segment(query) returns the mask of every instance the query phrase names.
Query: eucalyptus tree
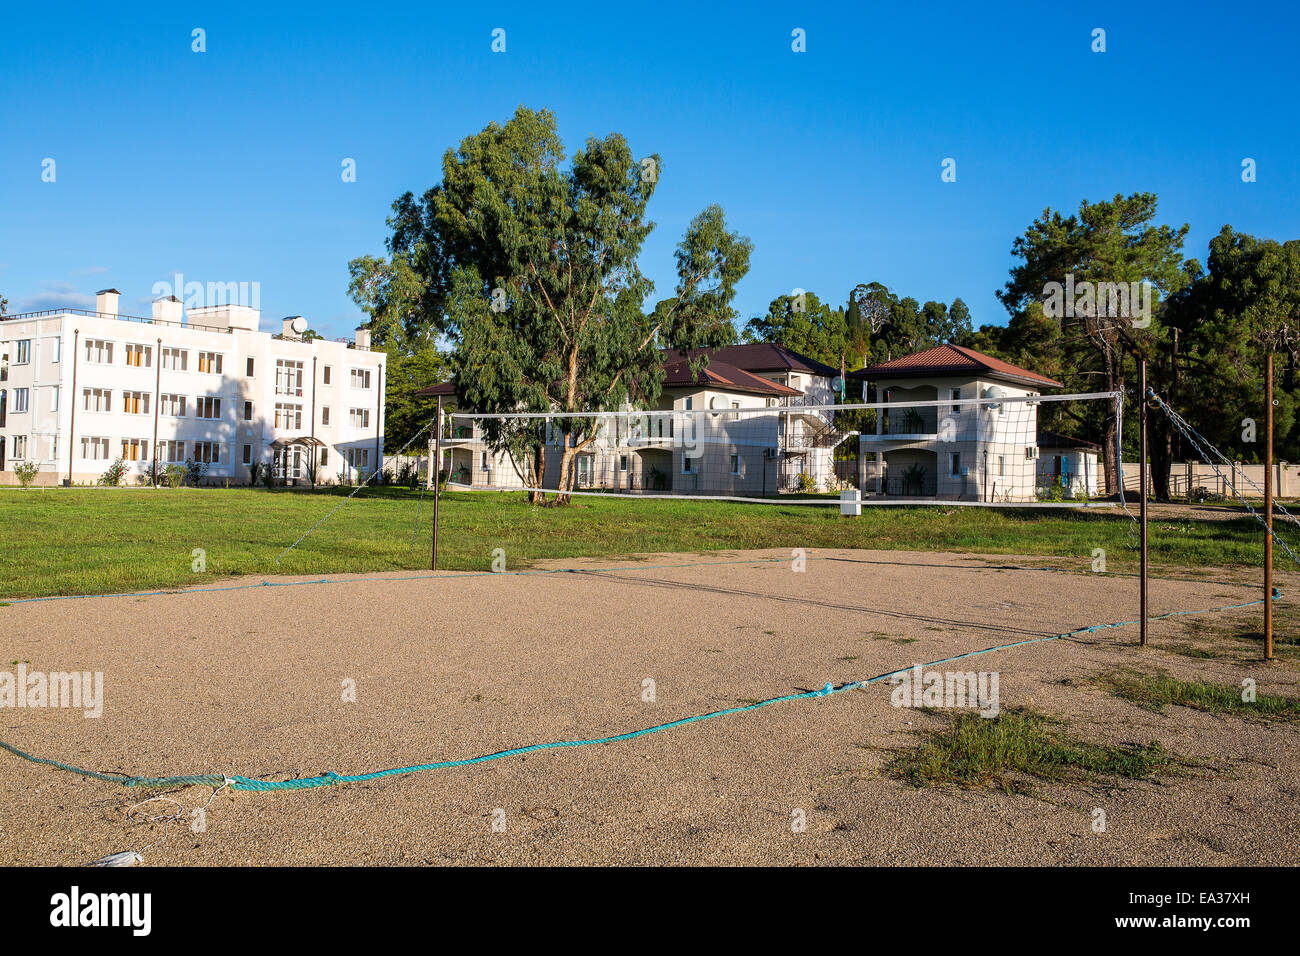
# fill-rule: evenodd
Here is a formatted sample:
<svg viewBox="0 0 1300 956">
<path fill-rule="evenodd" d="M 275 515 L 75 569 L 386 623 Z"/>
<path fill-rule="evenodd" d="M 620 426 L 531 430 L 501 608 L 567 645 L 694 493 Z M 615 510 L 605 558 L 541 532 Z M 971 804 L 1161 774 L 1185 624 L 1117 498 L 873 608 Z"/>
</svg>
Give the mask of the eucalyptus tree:
<svg viewBox="0 0 1300 956">
<path fill-rule="evenodd" d="M 728 229 L 722 208 L 711 204 L 692 220 L 676 250 L 675 294 L 644 311 L 655 285 L 640 269 L 639 254 L 654 225 L 645 212 L 663 169 L 658 154 L 637 160 L 621 134 L 592 137 L 567 161 L 552 113 L 520 107 L 506 124 L 492 123 L 444 154 L 441 181 L 418 198 L 408 191 L 394 203 L 386 267 L 354 261 L 362 277 L 380 275 L 373 288 L 381 317 L 405 333 L 438 336 L 450 346 L 449 365 L 461 406 L 479 412 L 595 412 L 628 403 L 641 406 L 657 399 L 663 378 L 660 347 L 688 349 L 717 346 L 734 340 L 734 286 L 747 272 L 752 243 Z M 488 442 L 508 455 L 535 503 L 541 500 L 549 443 L 543 419 L 486 420 Z M 597 438 L 596 418 L 558 417 L 552 421 L 560 450 L 559 489 L 572 489 L 574 456 Z"/>
</svg>

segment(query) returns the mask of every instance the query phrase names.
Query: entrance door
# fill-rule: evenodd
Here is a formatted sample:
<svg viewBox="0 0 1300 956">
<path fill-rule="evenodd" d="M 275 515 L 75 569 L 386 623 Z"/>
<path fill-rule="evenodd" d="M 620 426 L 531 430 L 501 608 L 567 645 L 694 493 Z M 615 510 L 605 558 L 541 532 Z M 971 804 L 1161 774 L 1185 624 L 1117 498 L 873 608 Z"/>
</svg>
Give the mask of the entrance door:
<svg viewBox="0 0 1300 956">
<path fill-rule="evenodd" d="M 588 455 L 578 455 L 575 461 L 576 470 L 575 479 L 575 487 L 590 487 L 592 482 L 592 471 L 593 463 L 592 456 Z"/>
</svg>

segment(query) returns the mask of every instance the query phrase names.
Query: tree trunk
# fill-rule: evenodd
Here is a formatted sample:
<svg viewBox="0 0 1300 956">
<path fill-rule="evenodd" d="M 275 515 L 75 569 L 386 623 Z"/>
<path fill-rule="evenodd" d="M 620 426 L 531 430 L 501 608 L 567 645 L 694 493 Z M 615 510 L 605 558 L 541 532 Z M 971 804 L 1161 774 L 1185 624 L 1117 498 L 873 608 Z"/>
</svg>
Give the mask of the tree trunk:
<svg viewBox="0 0 1300 956">
<path fill-rule="evenodd" d="M 1105 493 L 1107 497 L 1117 495 L 1122 487 L 1122 449 L 1116 446 L 1120 424 L 1114 416 L 1108 416 L 1106 420 L 1104 439 L 1106 452 L 1108 456 L 1108 465 L 1105 471 Z M 1122 389 L 1122 380 L 1116 373 L 1113 353 L 1102 345 L 1105 363 L 1106 387 L 1108 391 L 1117 391 Z"/>
<path fill-rule="evenodd" d="M 1166 415 L 1160 414 L 1153 418 L 1149 417 L 1148 431 L 1152 441 L 1151 446 L 1154 492 L 1156 499 L 1163 501 L 1171 501 L 1170 476 L 1173 454 L 1172 427 Z M 1178 356 L 1179 338 L 1178 330 L 1174 328 L 1170 358 L 1169 384 L 1164 397 L 1171 405 L 1176 403 L 1179 384 Z"/>
<path fill-rule="evenodd" d="M 543 488 L 545 484 L 544 478 L 545 474 L 545 448 L 544 443 L 536 448 L 533 453 L 533 464 L 532 485 L 529 491 L 529 503 L 536 506 L 546 504 L 545 493 L 539 489 Z"/>
<path fill-rule="evenodd" d="M 572 443 L 572 433 L 566 430 L 563 434 L 563 448 L 557 487 L 562 490 L 556 496 L 556 504 L 569 504 L 571 497 L 567 492 L 572 491 L 572 469 L 575 453 Z"/>
</svg>

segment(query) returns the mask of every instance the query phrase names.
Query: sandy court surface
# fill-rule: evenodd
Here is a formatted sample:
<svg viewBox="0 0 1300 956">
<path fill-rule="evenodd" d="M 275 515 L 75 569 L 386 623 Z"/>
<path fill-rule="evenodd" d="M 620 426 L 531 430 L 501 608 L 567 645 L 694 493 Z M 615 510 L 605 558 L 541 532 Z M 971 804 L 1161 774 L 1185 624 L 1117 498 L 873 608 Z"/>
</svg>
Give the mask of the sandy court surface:
<svg viewBox="0 0 1300 956">
<path fill-rule="evenodd" d="M 999 567 L 1044 560 L 925 553 L 809 550 L 806 572 L 793 572 L 788 551 L 655 556 L 643 561 L 593 561 L 564 573 L 332 576 L 333 584 L 19 603 L 3 608 L 5 669 L 103 671 L 105 704 L 98 720 L 67 710 L 0 709 L 0 738 L 26 751 L 92 769 L 140 775 L 223 773 L 270 779 L 356 772 L 483 754 L 537 742 L 609 735 L 708 711 L 853 680 L 990 646 L 1137 616 L 1134 579 Z M 216 794 L 200 833 L 184 822 L 145 854 L 147 865 L 522 863 L 1295 864 L 1300 853 L 1300 736 L 1292 726 L 1215 717 L 1178 708 L 1157 715 L 1110 696 L 1086 678 L 1119 667 L 1158 665 L 1180 677 L 1259 682 L 1260 691 L 1300 696 L 1300 671 L 1292 661 L 1265 666 L 1245 647 L 1234 657 L 1192 659 L 1160 648 L 1187 635 L 1185 620 L 1152 624 L 1153 647 L 1140 650 L 1135 626 L 999 652 L 951 668 L 999 671 L 1002 707 L 1028 705 L 1068 719 L 1071 731 L 1101 742 L 1160 743 L 1213 765 L 1206 774 L 1148 783 L 1043 788 L 1048 800 L 985 791 L 915 790 L 880 772 L 892 748 L 913 746 L 947 717 L 891 705 L 887 685 L 772 706 L 614 744 L 548 751 L 472 766 L 298 792 Z M 38 766 L 0 751 L 0 863 L 75 865 L 162 839 L 162 827 L 127 823 L 126 810 L 148 794 Z M 1197 609 L 1254 600 L 1257 592 L 1224 583 L 1152 581 L 1152 612 Z M 1258 631 L 1259 607 L 1209 616 L 1215 626 Z M 212 788 L 190 787 L 167 793 L 188 809 L 205 804 Z M 1277 576 L 1287 595 L 1300 594 L 1300 575 Z M 1107 832 L 1092 833 L 1091 810 L 1106 809 Z M 791 832 L 794 811 L 806 814 L 807 832 Z M 655 681 L 656 702 L 643 701 L 643 679 Z M 345 680 L 355 681 L 356 702 L 343 700 Z"/>
</svg>

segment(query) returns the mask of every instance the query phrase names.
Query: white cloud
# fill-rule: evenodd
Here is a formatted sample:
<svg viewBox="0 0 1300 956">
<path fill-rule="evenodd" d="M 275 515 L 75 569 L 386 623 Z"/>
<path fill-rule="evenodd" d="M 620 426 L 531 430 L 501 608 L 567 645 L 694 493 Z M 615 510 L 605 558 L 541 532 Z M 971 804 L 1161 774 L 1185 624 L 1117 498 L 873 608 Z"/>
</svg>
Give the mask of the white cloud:
<svg viewBox="0 0 1300 956">
<path fill-rule="evenodd" d="M 72 308 L 94 310 L 95 298 L 93 294 L 81 293 L 72 283 L 57 281 L 49 281 L 43 284 L 43 290 L 34 295 L 17 299 L 11 303 L 9 312 L 17 313 L 43 311 L 53 309 Z"/>
</svg>

